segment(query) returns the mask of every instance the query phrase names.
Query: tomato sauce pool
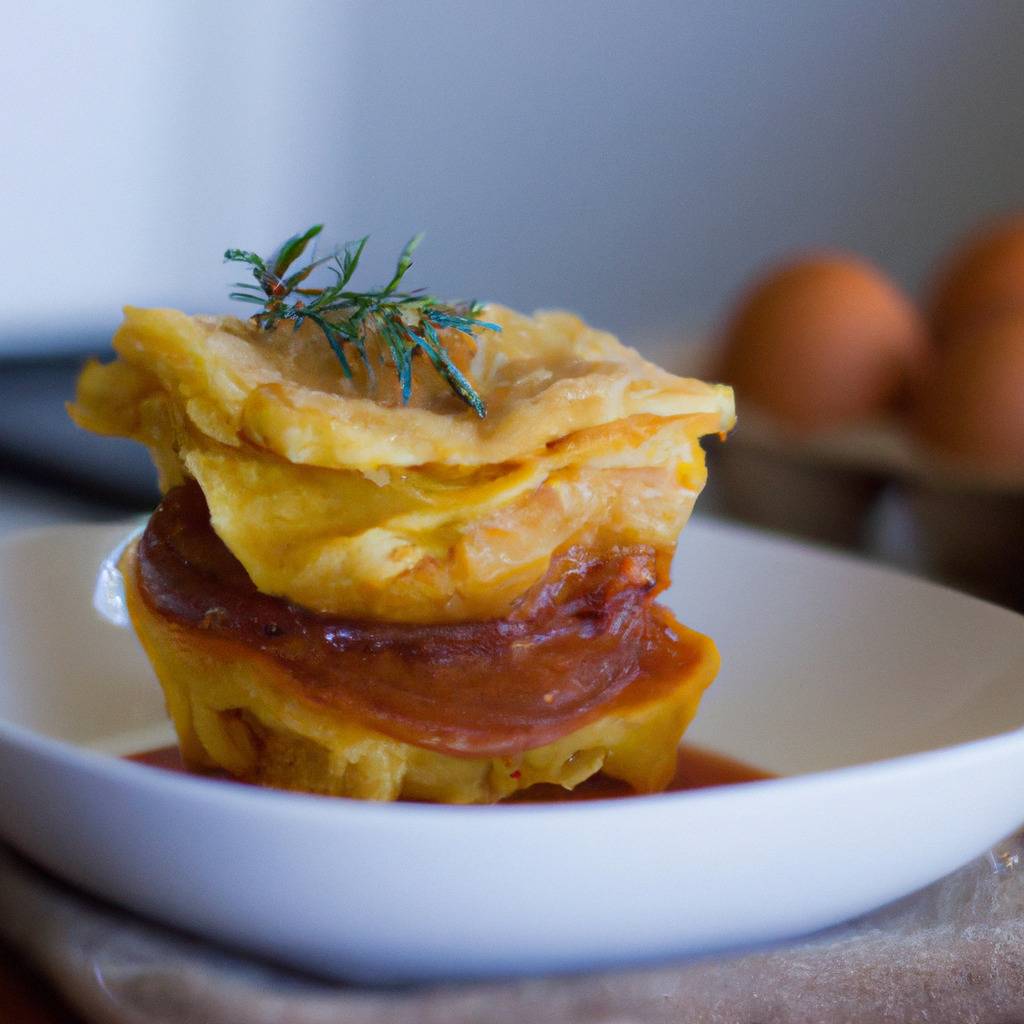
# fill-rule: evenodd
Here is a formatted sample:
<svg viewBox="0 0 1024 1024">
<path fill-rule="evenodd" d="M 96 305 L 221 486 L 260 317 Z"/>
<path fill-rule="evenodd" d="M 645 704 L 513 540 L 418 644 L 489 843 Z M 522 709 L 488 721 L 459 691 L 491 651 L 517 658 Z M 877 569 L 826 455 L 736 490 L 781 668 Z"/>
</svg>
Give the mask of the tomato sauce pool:
<svg viewBox="0 0 1024 1024">
<path fill-rule="evenodd" d="M 666 791 L 675 792 L 766 780 L 775 776 L 737 760 L 690 744 L 684 744 L 679 748 L 676 772 Z M 553 784 L 536 785 L 504 802 L 509 803 L 536 802 L 562 802 L 626 797 L 636 795 L 626 784 L 599 773 L 570 791 Z M 175 772 L 188 772 L 181 760 L 177 746 L 172 745 L 128 756 L 127 760 Z M 211 777 L 231 780 L 230 776 L 220 773 L 211 773 Z"/>
</svg>

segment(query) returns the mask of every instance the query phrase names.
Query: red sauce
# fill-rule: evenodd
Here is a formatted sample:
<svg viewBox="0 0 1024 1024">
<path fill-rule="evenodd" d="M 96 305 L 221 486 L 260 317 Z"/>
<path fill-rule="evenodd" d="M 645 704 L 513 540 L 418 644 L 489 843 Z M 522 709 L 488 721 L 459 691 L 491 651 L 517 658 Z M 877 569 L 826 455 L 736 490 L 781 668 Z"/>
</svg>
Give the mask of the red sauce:
<svg viewBox="0 0 1024 1024">
<path fill-rule="evenodd" d="M 683 744 L 678 750 L 676 771 L 665 791 L 670 792 L 693 790 L 733 784 L 761 781 L 777 777 L 742 762 L 690 744 Z M 554 784 L 536 785 L 511 798 L 510 802 L 558 802 L 618 798 L 638 795 L 625 782 L 597 773 L 569 792 Z"/>
<path fill-rule="evenodd" d="M 131 761 L 170 771 L 182 773 L 189 773 L 182 760 L 178 745 L 169 745 L 135 754 L 126 755 L 125 759 Z M 230 776 L 222 775 L 221 777 L 230 778 Z"/>
<path fill-rule="evenodd" d="M 699 663 L 703 652 L 697 638 L 652 601 L 667 582 L 667 557 L 641 545 L 598 554 L 576 547 L 561 553 L 541 582 L 523 596 L 505 619 L 451 624 L 413 624 L 349 619 L 317 612 L 258 591 L 241 565 L 212 529 L 203 492 L 193 483 L 171 490 L 154 514 L 138 545 L 138 589 L 150 609 L 197 636 L 235 643 L 275 659 L 301 686 L 302 699 L 351 717 L 397 739 L 458 756 L 504 756 L 553 741 L 604 713 L 618 700 L 632 704 L 650 700 L 678 685 Z"/>
<path fill-rule="evenodd" d="M 737 760 L 688 744 L 679 747 L 676 772 L 666 791 L 685 791 L 732 784 L 760 781 L 776 777 Z M 508 802 L 557 802 L 617 798 L 636 795 L 627 784 L 599 773 L 569 792 L 554 784 L 536 785 L 511 798 Z M 173 745 L 129 756 L 128 760 L 171 771 L 186 772 L 177 746 Z M 218 772 L 215 777 L 229 779 L 233 777 Z"/>
</svg>

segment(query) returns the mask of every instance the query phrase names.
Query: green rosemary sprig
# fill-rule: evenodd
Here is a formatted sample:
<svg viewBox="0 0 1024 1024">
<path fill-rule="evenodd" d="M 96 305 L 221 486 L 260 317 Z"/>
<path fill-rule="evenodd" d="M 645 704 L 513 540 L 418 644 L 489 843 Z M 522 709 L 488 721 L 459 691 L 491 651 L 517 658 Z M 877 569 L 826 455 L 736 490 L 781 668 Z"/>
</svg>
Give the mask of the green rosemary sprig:
<svg viewBox="0 0 1024 1024">
<path fill-rule="evenodd" d="M 319 224 L 287 240 L 269 260 L 242 249 L 227 249 L 224 259 L 250 265 L 256 284 L 238 283 L 230 298 L 263 307 L 251 318 L 266 331 L 287 320 L 297 328 L 308 319 L 318 327 L 330 345 L 346 377 L 353 377 L 349 354 L 354 349 L 372 380 L 375 374 L 371 344 L 376 338 L 384 348 L 376 350 L 378 359 L 383 364 L 386 352 L 399 378 L 403 404 L 411 397 L 413 359 L 422 352 L 455 394 L 482 418 L 487 414 L 484 402 L 450 357 L 438 332 L 451 329 L 472 337 L 480 330 L 499 331 L 501 326 L 475 318 L 481 305 L 444 303 L 420 291 L 403 291 L 398 289 L 413 261 L 412 257 L 423 236 L 415 235 L 401 251 L 392 279 L 382 288 L 361 292 L 348 289 L 368 240 L 367 235 L 322 258 L 313 258 L 300 269 L 289 272 L 323 228 Z M 319 289 L 304 284 L 317 268 L 328 265 L 335 282 Z"/>
</svg>

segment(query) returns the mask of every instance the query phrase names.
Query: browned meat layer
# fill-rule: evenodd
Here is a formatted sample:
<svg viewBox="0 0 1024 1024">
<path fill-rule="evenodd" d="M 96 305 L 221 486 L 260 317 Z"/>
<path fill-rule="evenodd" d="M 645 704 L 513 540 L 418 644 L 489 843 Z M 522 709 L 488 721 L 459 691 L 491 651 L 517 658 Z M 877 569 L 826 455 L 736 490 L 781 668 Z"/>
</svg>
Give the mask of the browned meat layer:
<svg viewBox="0 0 1024 1024">
<path fill-rule="evenodd" d="M 423 625 L 347 619 L 319 613 L 258 591 L 241 565 L 213 531 L 202 490 L 192 482 L 169 492 L 154 514 L 138 545 L 138 587 L 148 606 L 194 635 L 238 644 L 275 660 L 296 682 L 304 699 L 401 740 L 459 756 L 503 756 L 551 742 L 593 719 L 617 701 L 630 704 L 646 701 L 677 684 L 700 658 L 695 647 L 680 634 L 672 617 L 652 600 L 667 582 L 667 560 L 648 547 L 639 546 L 597 554 L 575 547 L 561 553 L 543 580 L 521 598 L 508 618 L 493 621 Z"/>
</svg>

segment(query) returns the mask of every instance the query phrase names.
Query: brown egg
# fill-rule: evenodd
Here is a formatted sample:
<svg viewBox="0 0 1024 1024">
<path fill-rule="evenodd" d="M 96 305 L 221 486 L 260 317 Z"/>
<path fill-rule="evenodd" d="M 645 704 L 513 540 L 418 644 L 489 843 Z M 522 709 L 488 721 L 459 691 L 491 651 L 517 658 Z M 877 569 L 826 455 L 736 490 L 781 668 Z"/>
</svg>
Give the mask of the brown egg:
<svg viewBox="0 0 1024 1024">
<path fill-rule="evenodd" d="M 1006 308 L 1024 304 L 1024 214 L 1005 218 L 987 226 L 960 244 L 937 273 L 930 289 L 927 306 L 928 318 L 938 340 L 942 342 L 962 329 L 970 321 Z"/>
<path fill-rule="evenodd" d="M 724 381 L 735 386 L 739 408 L 756 407 L 787 428 L 804 434 L 844 425 L 896 404 L 906 391 L 908 379 L 921 366 L 926 348 L 923 322 L 910 300 L 879 270 L 857 257 L 839 253 L 820 253 L 786 265 L 757 281 L 740 301 L 725 330 L 721 372 Z"/>
<path fill-rule="evenodd" d="M 947 341 L 916 390 L 911 422 L 922 444 L 952 462 L 990 474 L 1024 480 L 1024 307 L 1007 310 L 970 324 Z"/>
</svg>

